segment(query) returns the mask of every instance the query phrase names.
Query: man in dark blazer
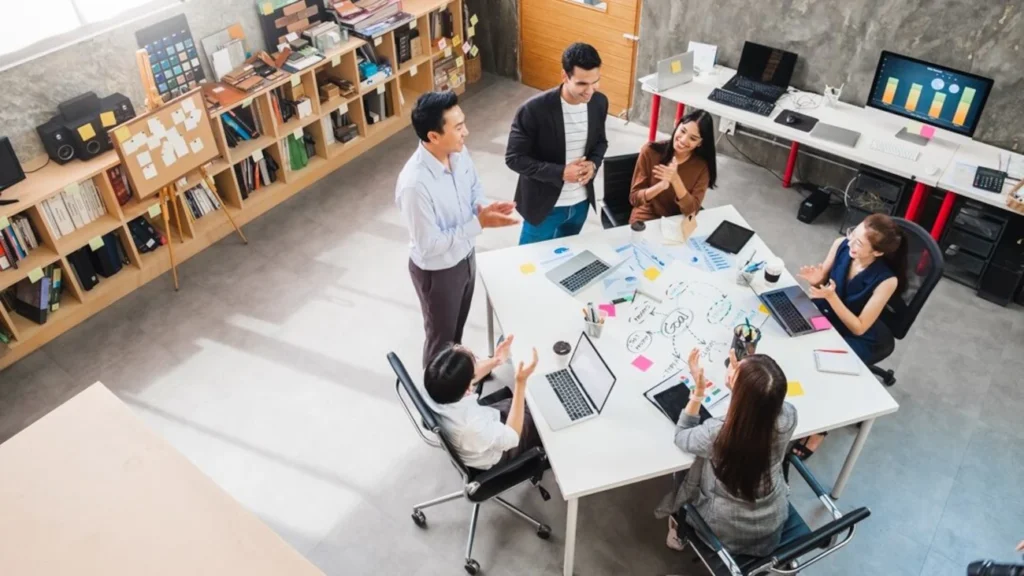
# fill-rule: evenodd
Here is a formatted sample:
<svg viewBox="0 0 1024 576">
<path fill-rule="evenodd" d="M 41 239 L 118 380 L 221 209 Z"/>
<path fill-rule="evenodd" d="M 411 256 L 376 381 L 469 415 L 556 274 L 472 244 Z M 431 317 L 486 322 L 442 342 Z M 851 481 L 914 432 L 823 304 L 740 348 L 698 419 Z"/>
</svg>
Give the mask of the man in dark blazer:
<svg viewBox="0 0 1024 576">
<path fill-rule="evenodd" d="M 517 210 L 525 218 L 519 244 L 524 244 L 579 234 L 586 219 L 589 206 L 595 206 L 593 179 L 603 160 L 608 145 L 605 128 L 608 106 L 608 97 L 596 91 L 600 80 L 601 59 L 591 45 L 576 43 L 568 47 L 562 55 L 562 82 L 560 86 L 533 97 L 518 109 L 512 125 L 506 152 L 506 165 L 519 175 L 515 198 Z"/>
</svg>

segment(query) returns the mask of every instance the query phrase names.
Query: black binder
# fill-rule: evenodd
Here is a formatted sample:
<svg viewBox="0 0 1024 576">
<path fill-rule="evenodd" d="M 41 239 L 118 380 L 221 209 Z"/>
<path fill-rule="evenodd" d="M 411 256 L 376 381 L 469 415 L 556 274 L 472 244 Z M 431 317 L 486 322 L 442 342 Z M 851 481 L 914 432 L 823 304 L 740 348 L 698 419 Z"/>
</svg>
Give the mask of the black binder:
<svg viewBox="0 0 1024 576">
<path fill-rule="evenodd" d="M 90 256 L 91 249 L 88 245 L 76 251 L 71 253 L 67 257 L 84 291 L 90 291 L 99 281 Z"/>
<path fill-rule="evenodd" d="M 90 258 L 95 271 L 107 279 L 120 271 L 124 263 L 119 254 L 118 245 L 120 240 L 114 231 L 103 236 L 103 246 L 98 250 L 94 251 L 90 250 Z"/>
</svg>

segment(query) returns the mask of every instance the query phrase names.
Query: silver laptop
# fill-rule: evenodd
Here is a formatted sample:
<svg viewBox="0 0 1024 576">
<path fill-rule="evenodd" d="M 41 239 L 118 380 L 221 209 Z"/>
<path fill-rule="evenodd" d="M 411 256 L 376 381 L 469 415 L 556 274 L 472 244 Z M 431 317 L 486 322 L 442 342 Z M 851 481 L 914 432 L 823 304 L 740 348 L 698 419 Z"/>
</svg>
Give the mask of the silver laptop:
<svg viewBox="0 0 1024 576">
<path fill-rule="evenodd" d="M 659 61 L 657 67 L 657 72 L 650 84 L 653 89 L 659 92 L 667 90 L 691 81 L 694 76 L 694 51 L 684 53 Z"/>
<path fill-rule="evenodd" d="M 615 267 L 608 264 L 589 251 L 586 250 L 546 273 L 546 277 L 571 295 L 575 295 L 602 278 L 612 271 Z"/>
<path fill-rule="evenodd" d="M 830 325 L 821 312 L 800 286 L 795 285 L 762 293 L 758 296 L 762 302 L 769 310 L 774 317 L 791 337 L 828 329 Z"/>
<path fill-rule="evenodd" d="M 839 144 L 851 147 L 855 147 L 862 133 L 821 122 L 818 122 L 810 132 L 810 135 L 819 138 Z"/>
<path fill-rule="evenodd" d="M 568 368 L 547 374 L 545 383 L 530 385 L 535 405 L 542 414 L 544 419 L 554 431 L 597 417 L 602 411 L 616 381 L 615 376 L 588 336 L 582 333 L 569 363 Z"/>
</svg>

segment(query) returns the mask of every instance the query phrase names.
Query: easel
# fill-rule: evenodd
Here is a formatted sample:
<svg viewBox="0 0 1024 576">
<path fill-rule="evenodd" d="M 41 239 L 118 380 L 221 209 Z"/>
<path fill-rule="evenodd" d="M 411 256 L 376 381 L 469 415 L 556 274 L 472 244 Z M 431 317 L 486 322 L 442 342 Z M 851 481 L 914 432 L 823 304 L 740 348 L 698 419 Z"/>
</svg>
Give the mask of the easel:
<svg viewBox="0 0 1024 576">
<path fill-rule="evenodd" d="M 168 250 L 175 292 L 179 290 L 179 283 L 173 246 L 173 239 L 170 224 L 170 210 L 173 205 L 175 221 L 179 235 L 179 242 L 184 243 L 180 212 L 178 202 L 174 201 L 177 192 L 175 184 L 169 184 L 160 189 L 159 194 L 163 224 L 168 238 Z M 148 113 L 152 113 L 163 106 L 163 99 L 159 93 L 150 67 L 148 51 L 141 49 L 136 52 L 136 58 L 142 84 L 146 94 L 145 103 Z M 244 244 L 249 244 L 247 239 L 232 217 L 226 204 L 222 199 L 221 207 L 229 222 Z M 205 165 L 198 168 L 202 179 L 216 195 L 217 189 L 214 179 L 208 175 Z"/>
</svg>

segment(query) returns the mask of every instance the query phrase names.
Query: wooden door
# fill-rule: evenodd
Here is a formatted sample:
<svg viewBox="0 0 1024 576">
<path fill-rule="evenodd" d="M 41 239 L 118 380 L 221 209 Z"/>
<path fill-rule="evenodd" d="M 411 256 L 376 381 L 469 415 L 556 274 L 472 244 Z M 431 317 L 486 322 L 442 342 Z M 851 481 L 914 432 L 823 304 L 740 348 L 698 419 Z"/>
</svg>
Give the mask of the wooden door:
<svg viewBox="0 0 1024 576">
<path fill-rule="evenodd" d="M 520 65 L 523 83 L 539 89 L 548 89 L 560 84 L 561 56 L 564 49 L 573 42 L 584 42 L 595 46 L 602 59 L 601 80 L 599 90 L 609 98 L 609 114 L 618 115 L 630 108 L 633 89 L 637 45 L 635 39 L 639 30 L 640 0 L 605 0 L 600 6 L 590 6 L 578 0 L 520 0 Z"/>
</svg>

